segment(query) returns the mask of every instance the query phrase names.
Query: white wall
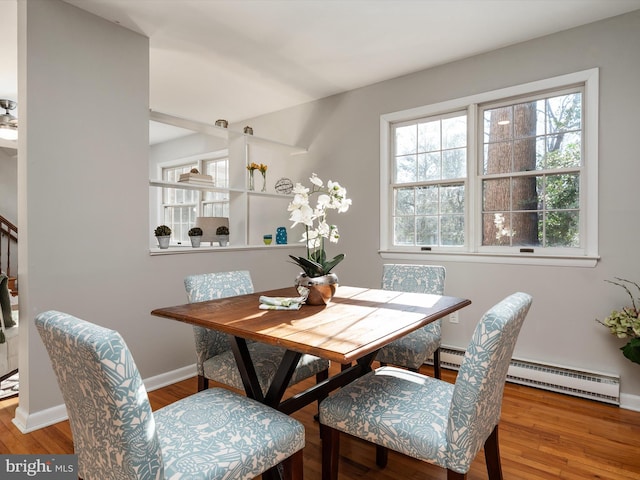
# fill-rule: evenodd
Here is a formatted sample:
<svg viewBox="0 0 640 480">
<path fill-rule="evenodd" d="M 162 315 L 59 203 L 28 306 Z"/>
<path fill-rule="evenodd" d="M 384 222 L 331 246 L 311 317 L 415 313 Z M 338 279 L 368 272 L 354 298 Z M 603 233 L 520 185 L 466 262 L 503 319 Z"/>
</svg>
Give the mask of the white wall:
<svg viewBox="0 0 640 480">
<path fill-rule="evenodd" d="M 337 268 L 342 283 L 379 286 L 383 261 L 378 254 L 379 204 L 379 117 L 383 114 L 596 67 L 600 67 L 600 142 L 599 163 L 600 260 L 595 268 L 527 266 L 447 262 L 447 293 L 472 299 L 473 305 L 461 312 L 459 325 L 443 324 L 443 344 L 465 348 L 477 320 L 491 305 L 517 289 L 533 294 L 534 303 L 519 339 L 515 353 L 516 357 L 572 367 L 620 374 L 623 402 L 638 402 L 629 395 L 640 396 L 640 366 L 627 361 L 618 349 L 623 343 L 594 321 L 630 301 L 623 290 L 603 282 L 616 276 L 640 281 L 640 251 L 638 245 L 640 206 L 638 183 L 640 163 L 636 141 L 640 108 L 637 80 L 640 76 L 640 10 L 632 13 L 452 63 L 255 119 L 245 121 L 266 135 L 277 136 L 288 142 L 310 145 L 309 160 L 319 175 L 339 181 L 348 188 L 353 201 L 353 208 L 341 218 L 333 218 L 341 230 L 341 240 L 332 253 L 345 252 L 348 258 Z"/>
<path fill-rule="evenodd" d="M 18 162 L 20 246 L 20 330 L 22 355 L 20 360 L 21 392 L 15 423 L 25 431 L 48 422 L 48 410 L 63 404 L 46 352 L 32 323 L 35 314 L 50 309 L 60 310 L 120 331 L 132 351 L 144 379 L 195 364 L 192 327 L 148 315 L 153 308 L 187 302 L 182 279 L 186 274 L 235 269 L 250 269 L 257 289 L 290 285 L 298 270 L 286 262 L 288 250 L 236 252 L 151 257 L 149 251 L 148 54 L 148 39 L 58 0 L 27 0 L 19 3 L 19 65 L 21 117 L 20 156 Z"/>
</svg>

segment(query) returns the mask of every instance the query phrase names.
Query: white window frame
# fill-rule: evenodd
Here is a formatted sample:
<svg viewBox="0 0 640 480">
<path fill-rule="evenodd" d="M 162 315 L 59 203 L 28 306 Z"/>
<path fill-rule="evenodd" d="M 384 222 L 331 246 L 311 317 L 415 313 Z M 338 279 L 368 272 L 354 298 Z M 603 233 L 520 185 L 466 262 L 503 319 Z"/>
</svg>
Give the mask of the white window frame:
<svg viewBox="0 0 640 480">
<path fill-rule="evenodd" d="M 200 172 L 204 171 L 203 166 L 205 162 L 212 160 L 229 159 L 229 153 L 226 148 L 221 150 L 208 152 L 201 154 L 179 158 L 168 161 L 162 162 L 157 165 L 157 178 L 163 179 L 163 169 L 177 167 L 184 165 L 195 164 Z M 157 190 L 156 214 L 156 225 L 160 225 L 164 223 L 164 213 L 163 209 L 164 205 L 163 201 L 165 189 L 174 187 L 162 187 Z M 202 216 L 205 203 L 211 203 L 204 200 L 205 195 L 200 190 L 196 190 L 196 216 Z M 187 245 L 184 241 L 180 242 L 172 236 L 171 241 L 171 246 Z M 230 187 L 219 187 L 226 190 Z M 226 181 L 229 182 L 229 177 Z"/>
<path fill-rule="evenodd" d="M 417 260 L 522 264 L 594 267 L 599 259 L 598 250 L 598 131 L 599 69 L 595 68 L 546 79 L 411 109 L 385 114 L 380 117 L 380 247 L 379 252 L 382 258 L 393 260 Z M 481 146 L 480 142 L 477 110 L 479 105 L 548 90 L 556 90 L 576 85 L 584 85 L 583 110 L 583 168 L 581 176 L 581 220 L 584 224 L 581 230 L 583 246 L 579 252 L 571 251 L 561 252 L 543 248 L 534 248 L 532 252 L 521 252 L 516 248 L 498 250 L 483 248 L 477 231 L 482 207 L 478 158 Z M 393 209 L 393 159 L 391 131 L 393 124 L 466 109 L 468 114 L 468 176 L 466 184 L 465 231 L 466 247 L 447 247 L 393 246 Z"/>
</svg>

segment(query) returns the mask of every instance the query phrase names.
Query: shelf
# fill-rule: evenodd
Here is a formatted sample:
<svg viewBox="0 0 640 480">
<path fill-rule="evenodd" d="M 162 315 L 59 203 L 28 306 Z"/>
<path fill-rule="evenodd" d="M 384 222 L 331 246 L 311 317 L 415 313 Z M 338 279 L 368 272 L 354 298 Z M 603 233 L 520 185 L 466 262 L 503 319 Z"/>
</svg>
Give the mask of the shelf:
<svg viewBox="0 0 640 480">
<path fill-rule="evenodd" d="M 176 182 L 172 182 L 157 180 L 149 180 L 149 185 L 154 187 L 171 188 L 191 190 L 210 191 L 224 193 L 245 193 L 251 196 L 260 196 L 276 198 L 292 198 L 293 194 L 281 194 L 274 192 L 265 192 L 248 190 L 233 188 L 226 188 L 204 185 L 200 183 Z"/>
<path fill-rule="evenodd" d="M 291 145 L 276 141 L 252 135 L 243 134 L 246 141 L 249 145 L 258 145 L 273 146 L 282 147 L 289 150 L 290 156 L 302 155 L 308 153 L 308 149 L 299 146 Z"/>
<path fill-rule="evenodd" d="M 250 190 L 245 192 L 251 196 L 261 196 L 275 198 L 287 198 L 289 199 L 293 198 L 293 194 L 282 194 L 274 192 L 270 192 L 252 191 Z"/>
<path fill-rule="evenodd" d="M 286 148 L 292 156 L 304 154 L 308 152 L 307 148 L 297 146 L 288 144 L 258 136 L 250 135 L 227 128 L 220 127 L 210 124 L 150 110 L 150 120 L 153 121 L 213 136 L 222 139 L 229 140 L 230 135 L 235 135 L 239 137 L 243 137 L 248 144 L 272 146 Z"/>
<path fill-rule="evenodd" d="M 166 124 L 196 132 L 202 133 L 227 140 L 229 137 L 229 131 L 228 129 L 205 123 L 176 116 L 150 110 L 149 113 L 149 119 L 156 122 Z"/>
<path fill-rule="evenodd" d="M 253 162 L 268 164 L 271 179 L 282 177 L 290 170 L 296 172 L 300 169 L 294 165 L 291 157 L 306 154 L 308 149 L 229 129 L 150 110 L 150 121 L 189 131 L 197 134 L 194 142 L 185 141 L 181 144 L 176 144 L 175 148 L 184 148 L 193 156 L 193 151 L 198 151 L 198 160 L 204 159 L 208 152 L 199 152 L 198 148 L 212 148 L 227 155 L 227 180 L 230 187 L 220 187 L 213 183 L 195 180 L 180 182 L 149 179 L 149 186 L 170 189 L 203 192 L 194 196 L 207 201 L 214 200 L 204 192 L 213 192 L 220 193 L 218 200 L 228 202 L 229 227 L 234 233 L 235 244 L 227 247 L 210 247 L 191 248 L 190 244 L 170 247 L 168 251 L 150 246 L 150 255 L 180 254 L 213 251 L 229 251 L 287 247 L 286 245 L 268 246 L 260 245 L 262 235 L 285 223 L 288 217 L 286 205 L 293 197 L 292 193 L 284 194 L 276 192 L 274 187 L 264 192 L 260 191 L 262 184 L 258 176 L 258 190 L 248 190 L 246 166 Z M 162 197 L 159 193 L 150 195 L 150 203 L 157 209 L 162 203 Z M 164 156 L 176 154 L 171 150 L 165 151 L 159 152 L 159 162 L 167 161 Z M 161 175 L 152 173 L 156 178 Z M 210 138 L 202 139 L 205 135 Z"/>
<path fill-rule="evenodd" d="M 202 246 L 194 248 L 189 245 L 177 246 L 171 246 L 167 249 L 161 249 L 157 247 L 153 247 L 149 249 L 149 255 L 159 255 L 191 254 L 198 253 L 224 252 L 237 251 L 258 250 L 273 249 L 300 248 L 305 247 L 305 244 L 301 242 L 295 242 L 297 243 L 279 244 L 272 243 L 271 245 L 232 245 L 223 247 L 217 246 Z"/>
<path fill-rule="evenodd" d="M 157 180 L 149 180 L 149 185 L 157 187 L 182 189 L 191 190 L 209 191 L 225 193 L 232 192 L 236 192 L 240 193 L 244 191 L 240 189 L 217 187 L 199 183 L 177 182 L 172 182 Z"/>
</svg>

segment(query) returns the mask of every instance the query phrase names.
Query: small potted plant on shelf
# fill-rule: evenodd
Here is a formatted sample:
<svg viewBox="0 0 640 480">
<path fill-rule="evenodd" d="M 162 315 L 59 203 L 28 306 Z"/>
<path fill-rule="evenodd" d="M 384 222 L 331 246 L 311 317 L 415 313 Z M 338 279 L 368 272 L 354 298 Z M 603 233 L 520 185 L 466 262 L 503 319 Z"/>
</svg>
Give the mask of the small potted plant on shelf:
<svg viewBox="0 0 640 480">
<path fill-rule="evenodd" d="M 159 248 L 164 249 L 168 249 L 170 241 L 170 236 L 172 232 L 169 226 L 164 225 L 156 226 L 154 233 L 157 239 L 159 246 Z"/>
<path fill-rule="evenodd" d="M 190 237 L 191 243 L 193 248 L 196 248 L 200 246 L 201 240 L 203 234 L 203 230 L 199 227 L 192 227 L 188 232 L 188 236 Z"/>
<path fill-rule="evenodd" d="M 225 246 L 228 244 L 229 240 L 229 231 L 228 227 L 223 225 L 216 228 L 217 241 L 218 241 L 220 246 Z"/>
</svg>

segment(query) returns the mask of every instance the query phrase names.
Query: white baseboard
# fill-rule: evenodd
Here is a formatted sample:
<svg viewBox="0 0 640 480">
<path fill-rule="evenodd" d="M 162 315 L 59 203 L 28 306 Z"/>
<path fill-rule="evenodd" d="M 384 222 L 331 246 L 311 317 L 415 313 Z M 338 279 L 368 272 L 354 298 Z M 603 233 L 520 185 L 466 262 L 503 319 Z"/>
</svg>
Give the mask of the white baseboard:
<svg viewBox="0 0 640 480">
<path fill-rule="evenodd" d="M 47 409 L 35 412 L 27 412 L 19 406 L 17 407 L 14 418 L 11 422 L 23 433 L 28 433 L 60 422 L 68 419 L 66 408 L 64 403 Z M 193 377 L 197 375 L 196 364 L 188 366 L 152 377 L 143 380 L 147 391 L 152 391 Z"/>
<path fill-rule="evenodd" d="M 620 394 L 620 407 L 626 409 L 640 412 L 640 396 L 636 395 L 624 394 Z"/>
</svg>

